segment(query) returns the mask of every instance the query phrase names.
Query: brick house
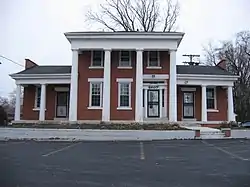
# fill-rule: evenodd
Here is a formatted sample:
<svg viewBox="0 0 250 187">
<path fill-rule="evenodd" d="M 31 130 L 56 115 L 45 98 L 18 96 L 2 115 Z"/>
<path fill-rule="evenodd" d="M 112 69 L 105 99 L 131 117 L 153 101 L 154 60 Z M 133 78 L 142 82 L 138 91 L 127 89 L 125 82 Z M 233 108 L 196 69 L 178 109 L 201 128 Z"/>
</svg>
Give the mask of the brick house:
<svg viewBox="0 0 250 187">
<path fill-rule="evenodd" d="M 26 58 L 25 70 L 14 74 L 10 75 L 15 81 L 17 86 L 15 121 L 26 120 L 67 120 L 71 122 L 82 121 L 128 121 L 145 122 L 149 121 L 192 122 L 203 124 L 217 124 L 223 121 L 234 121 L 233 95 L 232 87 L 238 76 L 231 74 L 224 69 L 225 61 L 220 62 L 217 66 L 205 66 L 177 65 L 176 58 L 176 52 L 185 33 L 172 32 L 168 33 L 156 32 L 149 33 L 139 32 L 72 32 L 64 34 L 71 44 L 72 56 L 72 66 L 40 66 Z M 21 86 L 24 86 L 23 111 L 23 116 L 20 120 L 20 94 Z"/>
</svg>

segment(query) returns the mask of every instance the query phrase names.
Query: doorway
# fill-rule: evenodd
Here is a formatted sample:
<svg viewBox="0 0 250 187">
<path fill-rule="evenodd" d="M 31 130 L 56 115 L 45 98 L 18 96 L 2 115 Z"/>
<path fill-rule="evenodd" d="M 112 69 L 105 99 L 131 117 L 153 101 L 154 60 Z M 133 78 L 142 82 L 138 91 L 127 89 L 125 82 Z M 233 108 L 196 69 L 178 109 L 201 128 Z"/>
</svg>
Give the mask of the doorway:
<svg viewBox="0 0 250 187">
<path fill-rule="evenodd" d="M 194 92 L 183 92 L 183 118 L 189 119 L 193 119 L 194 117 Z"/>
</svg>

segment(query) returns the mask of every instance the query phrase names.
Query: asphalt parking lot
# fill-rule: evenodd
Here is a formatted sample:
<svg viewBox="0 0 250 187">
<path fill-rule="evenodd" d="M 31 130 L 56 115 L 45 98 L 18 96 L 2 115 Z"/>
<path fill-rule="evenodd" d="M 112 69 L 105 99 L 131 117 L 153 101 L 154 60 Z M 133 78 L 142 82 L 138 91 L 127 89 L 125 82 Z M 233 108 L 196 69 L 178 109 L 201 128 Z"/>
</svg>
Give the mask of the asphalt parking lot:
<svg viewBox="0 0 250 187">
<path fill-rule="evenodd" d="M 250 186 L 250 140 L 172 140 L 170 141 L 130 142 L 45 142 L 23 141 L 16 141 L 0 142 L 0 186 L 9 187 L 56 187 L 54 186 L 67 187 L 81 186 L 88 187 L 190 187 L 241 187 Z"/>
</svg>

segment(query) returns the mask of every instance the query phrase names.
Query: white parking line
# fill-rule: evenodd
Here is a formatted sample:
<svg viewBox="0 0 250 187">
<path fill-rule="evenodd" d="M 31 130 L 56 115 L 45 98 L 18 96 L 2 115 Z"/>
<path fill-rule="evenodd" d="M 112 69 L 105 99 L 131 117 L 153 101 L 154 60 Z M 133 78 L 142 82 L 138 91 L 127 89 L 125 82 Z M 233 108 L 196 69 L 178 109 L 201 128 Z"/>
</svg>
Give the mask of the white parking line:
<svg viewBox="0 0 250 187">
<path fill-rule="evenodd" d="M 224 153 L 233 157 L 234 158 L 236 158 L 243 161 L 247 161 L 250 159 L 247 159 L 235 154 L 228 151 L 213 144 L 209 143 L 205 141 L 200 141 L 206 145 L 210 146 Z"/>
<path fill-rule="evenodd" d="M 145 160 L 144 147 L 144 146 L 143 142 L 140 142 L 140 158 L 141 160 Z"/>
<path fill-rule="evenodd" d="M 64 147 L 60 149 L 58 149 L 54 151 L 49 152 L 49 153 L 41 155 L 44 157 L 50 156 L 57 153 L 65 150 L 73 147 L 83 142 L 77 142 L 79 143 L 72 144 L 68 146 Z"/>
</svg>

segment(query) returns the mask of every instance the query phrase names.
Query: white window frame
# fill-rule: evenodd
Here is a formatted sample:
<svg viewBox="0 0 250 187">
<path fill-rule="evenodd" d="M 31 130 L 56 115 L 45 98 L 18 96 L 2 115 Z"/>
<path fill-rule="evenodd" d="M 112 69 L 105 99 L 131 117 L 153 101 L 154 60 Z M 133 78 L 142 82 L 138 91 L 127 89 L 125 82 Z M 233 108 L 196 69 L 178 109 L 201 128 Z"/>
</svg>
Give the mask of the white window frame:
<svg viewBox="0 0 250 187">
<path fill-rule="evenodd" d="M 160 51 L 156 51 L 157 53 L 158 62 L 158 66 L 150 66 L 150 52 L 156 52 L 154 51 L 147 51 L 147 67 L 145 68 L 150 69 L 161 69 L 160 58 Z"/>
<path fill-rule="evenodd" d="M 207 111 L 210 112 L 218 112 L 217 107 L 217 93 L 216 89 L 217 91 L 216 87 L 207 87 L 206 90 L 207 93 L 207 89 L 213 89 L 214 95 L 214 108 L 207 108 Z M 207 94 L 206 92 L 206 95 L 208 98 Z M 207 97 L 206 99 L 208 99 Z"/>
<path fill-rule="evenodd" d="M 90 78 L 88 79 L 89 85 L 89 105 L 88 109 L 102 109 L 103 101 L 103 79 L 101 78 Z M 100 106 L 92 106 L 92 85 L 95 84 L 100 84 Z"/>
<path fill-rule="evenodd" d="M 118 105 L 117 110 L 132 110 L 131 103 L 131 85 L 133 81 L 133 79 L 131 78 L 119 78 L 117 79 L 118 87 Z M 129 84 L 129 106 L 120 106 L 120 98 L 121 84 L 125 84 L 123 83 Z"/>
<path fill-rule="evenodd" d="M 119 64 L 118 69 L 132 69 L 131 62 L 131 51 L 128 51 L 123 50 L 119 51 Z M 129 52 L 129 65 L 128 66 L 124 66 L 121 64 L 122 60 L 121 62 L 122 57 L 121 59 L 122 55 L 122 52 L 124 52 L 122 51 Z"/>
<path fill-rule="evenodd" d="M 34 109 L 32 110 L 39 110 L 40 108 L 40 103 L 38 108 L 37 102 L 38 98 L 38 90 L 40 87 L 40 102 L 41 100 L 41 86 L 36 86 L 35 92 L 35 96 Z"/>
<path fill-rule="evenodd" d="M 89 68 L 92 69 L 102 69 L 104 66 L 104 58 L 105 52 L 102 50 L 92 50 L 91 53 L 91 64 Z M 94 54 L 95 51 L 101 51 L 102 54 L 101 59 L 101 66 L 93 66 L 93 62 Z"/>
</svg>

